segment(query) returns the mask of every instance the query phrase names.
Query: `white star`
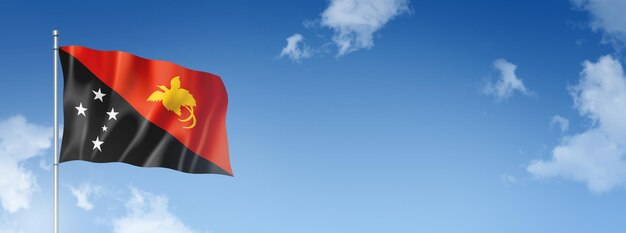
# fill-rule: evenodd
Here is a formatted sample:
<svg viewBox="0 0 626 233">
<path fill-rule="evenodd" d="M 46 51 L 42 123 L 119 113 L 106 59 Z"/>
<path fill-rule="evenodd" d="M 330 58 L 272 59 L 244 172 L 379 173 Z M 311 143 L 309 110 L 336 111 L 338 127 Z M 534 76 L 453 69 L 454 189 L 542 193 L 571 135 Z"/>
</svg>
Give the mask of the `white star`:
<svg viewBox="0 0 626 233">
<path fill-rule="evenodd" d="M 98 99 L 102 101 L 100 102 L 103 102 L 103 97 L 107 95 L 103 93 L 102 94 L 100 87 L 97 92 L 92 90 L 92 91 L 95 95 L 94 100 Z"/>
<path fill-rule="evenodd" d="M 85 110 L 86 112 L 87 108 L 84 108 L 82 105 L 82 101 L 79 106 L 75 107 L 78 111 L 77 116 L 80 115 L 86 116 Z"/>
<path fill-rule="evenodd" d="M 108 128 L 108 126 L 107 128 L 105 124 L 102 128 L 103 132 L 106 132 Z"/>
<path fill-rule="evenodd" d="M 103 144 L 103 141 L 100 141 L 98 136 L 97 139 L 94 141 L 91 142 L 94 144 L 93 149 L 94 150 L 97 148 L 100 152 L 102 151 L 101 148 L 101 144 Z"/>
<path fill-rule="evenodd" d="M 120 112 L 115 112 L 113 107 L 111 110 L 111 112 L 107 112 L 108 116 L 109 114 L 109 118 L 108 120 L 114 119 L 117 120 L 116 115 Z"/>
</svg>

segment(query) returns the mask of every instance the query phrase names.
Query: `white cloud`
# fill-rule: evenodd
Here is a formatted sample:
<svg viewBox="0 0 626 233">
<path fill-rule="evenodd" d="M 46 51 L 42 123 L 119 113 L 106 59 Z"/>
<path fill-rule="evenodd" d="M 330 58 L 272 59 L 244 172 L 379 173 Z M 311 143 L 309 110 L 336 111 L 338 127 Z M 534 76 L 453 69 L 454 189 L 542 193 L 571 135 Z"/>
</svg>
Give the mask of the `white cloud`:
<svg viewBox="0 0 626 233">
<path fill-rule="evenodd" d="M 91 199 L 98 198 L 101 194 L 102 189 L 101 186 L 90 184 L 92 183 L 83 183 L 77 188 L 70 186 L 69 188 L 72 194 L 77 200 L 77 206 L 85 210 L 91 210 L 95 207 Z"/>
<path fill-rule="evenodd" d="M 581 73 L 581 78 L 577 86 L 570 89 L 577 109 L 581 115 L 592 120 L 593 126 L 581 133 L 570 136 L 563 137 L 561 143 L 552 150 L 552 158 L 548 160 L 540 160 L 532 161 L 526 169 L 538 178 L 560 177 L 585 183 L 590 190 L 595 193 L 607 192 L 617 187 L 626 185 L 626 119 L 626 77 L 624 77 L 623 69 L 619 61 L 610 56 L 603 56 L 595 63 L 588 61 L 583 62 L 584 69 Z"/>
<path fill-rule="evenodd" d="M 50 147 L 52 136 L 52 129 L 30 123 L 22 116 L 16 116 L 0 121 L 0 200 L 3 208 L 12 214 L 20 209 L 28 209 L 34 192 L 38 190 L 38 186 L 35 175 L 29 170 L 23 166 L 23 162 L 29 159 L 43 154 L 44 151 Z"/>
<path fill-rule="evenodd" d="M 322 13 L 321 20 L 321 25 L 332 29 L 334 32 L 333 40 L 339 49 L 338 57 L 354 51 L 365 48 L 371 48 L 373 45 L 373 34 L 379 30 L 395 17 L 404 13 L 409 12 L 408 8 L 409 0 L 331 0 L 328 8 Z"/>
<path fill-rule="evenodd" d="M 305 45 L 303 41 L 304 37 L 297 33 L 285 39 L 287 40 L 287 45 L 283 48 L 281 52 L 280 57 L 287 56 L 292 60 L 298 62 L 302 59 L 311 57 L 311 52 L 309 48 Z"/>
<path fill-rule="evenodd" d="M 590 25 L 593 30 L 602 32 L 605 39 L 615 44 L 623 45 L 626 44 L 626 18 L 623 14 L 626 10 L 626 1 L 620 0 L 570 0 L 575 6 L 587 11 L 590 13 L 591 19 Z"/>
<path fill-rule="evenodd" d="M 569 128 L 569 120 L 561 116 L 557 115 L 554 115 L 551 120 L 550 125 L 557 125 L 562 133 L 568 130 Z"/>
<path fill-rule="evenodd" d="M 42 170 L 49 171 L 51 170 L 53 165 L 52 163 L 48 163 L 45 159 L 41 159 L 39 162 L 39 166 Z"/>
<path fill-rule="evenodd" d="M 532 95 L 532 93 L 527 89 L 522 80 L 518 78 L 515 72 L 517 68 L 516 65 L 511 63 L 504 59 L 496 59 L 493 64 L 494 68 L 500 73 L 495 82 L 487 82 L 483 89 L 483 93 L 494 96 L 500 101 L 505 100 L 509 98 L 517 91 L 525 95 Z"/>
<path fill-rule="evenodd" d="M 15 213 L 11 213 L 7 211 L 3 211 L 0 207 L 0 233 L 29 233 L 52 232 L 49 230 L 53 228 L 52 215 L 53 210 L 52 201 L 53 201 L 52 194 L 52 186 L 42 186 L 40 191 L 35 192 L 30 203 L 30 208 L 26 209 L 21 209 Z"/>
<path fill-rule="evenodd" d="M 135 188 L 131 188 L 131 197 L 125 204 L 127 212 L 125 216 L 113 220 L 114 233 L 150 233 L 157 232 L 180 233 L 191 233 L 195 232 L 188 227 L 179 219 L 170 212 L 168 208 L 168 200 L 166 196 L 155 195 Z"/>
</svg>

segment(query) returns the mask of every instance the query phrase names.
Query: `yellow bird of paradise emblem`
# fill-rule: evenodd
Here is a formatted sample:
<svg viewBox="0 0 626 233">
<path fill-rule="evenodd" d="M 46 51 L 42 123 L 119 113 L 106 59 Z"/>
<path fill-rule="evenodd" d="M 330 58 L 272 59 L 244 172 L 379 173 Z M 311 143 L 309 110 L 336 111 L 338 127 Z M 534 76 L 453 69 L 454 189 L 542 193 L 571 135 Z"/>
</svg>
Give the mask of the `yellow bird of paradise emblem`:
<svg viewBox="0 0 626 233">
<path fill-rule="evenodd" d="M 163 91 L 155 91 L 150 95 L 146 101 L 153 102 L 162 102 L 163 106 L 169 111 L 171 111 L 181 117 L 182 115 L 181 107 L 185 107 L 190 113 L 188 117 L 184 119 L 177 119 L 181 122 L 185 122 L 192 121 L 191 125 L 182 127 L 187 129 L 194 128 L 196 124 L 196 118 L 194 114 L 194 108 L 196 105 L 196 101 L 193 96 L 188 90 L 181 88 L 180 76 L 176 76 L 171 79 L 169 89 L 163 85 L 156 85 Z"/>
</svg>

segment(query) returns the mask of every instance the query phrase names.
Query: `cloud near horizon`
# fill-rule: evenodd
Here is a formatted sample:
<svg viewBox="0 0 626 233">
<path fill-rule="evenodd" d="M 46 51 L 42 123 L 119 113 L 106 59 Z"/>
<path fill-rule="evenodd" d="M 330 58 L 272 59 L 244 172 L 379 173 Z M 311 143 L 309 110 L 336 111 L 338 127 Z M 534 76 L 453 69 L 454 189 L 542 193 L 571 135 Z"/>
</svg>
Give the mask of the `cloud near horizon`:
<svg viewBox="0 0 626 233">
<path fill-rule="evenodd" d="M 113 219 L 113 233 L 150 233 L 157 232 L 180 233 L 195 233 L 177 217 L 171 213 L 169 209 L 168 198 L 162 195 L 157 195 L 134 188 L 131 188 L 131 196 L 125 204 L 126 215 L 119 218 Z"/>
<path fill-rule="evenodd" d="M 583 65 L 583 70 L 578 84 L 570 89 L 576 108 L 580 114 L 593 122 L 592 126 L 584 132 L 563 137 L 560 144 L 553 149 L 551 158 L 547 160 L 534 160 L 527 167 L 527 171 L 539 178 L 554 178 L 559 177 L 585 183 L 590 191 L 594 193 L 603 193 L 626 185 L 626 120 L 626 80 L 622 66 L 619 61 L 608 54 L 600 58 L 597 62 L 585 61 Z"/>
<path fill-rule="evenodd" d="M 93 199 L 97 198 L 101 195 L 102 187 L 98 185 L 94 185 L 90 183 L 82 183 L 79 187 L 75 187 L 71 186 L 69 188 L 72 195 L 76 198 L 77 202 L 77 206 L 87 211 L 92 210 L 95 206 L 93 202 Z"/>
<path fill-rule="evenodd" d="M 52 141 L 52 128 L 38 125 L 29 122 L 22 116 L 18 115 L 5 119 L 0 120 L 0 200 L 3 208 L 10 213 L 14 213 L 21 209 L 28 209 L 34 193 L 39 189 L 36 177 L 31 170 L 24 167 L 23 163 L 32 158 L 42 155 L 46 150 L 50 148 Z"/>
</svg>

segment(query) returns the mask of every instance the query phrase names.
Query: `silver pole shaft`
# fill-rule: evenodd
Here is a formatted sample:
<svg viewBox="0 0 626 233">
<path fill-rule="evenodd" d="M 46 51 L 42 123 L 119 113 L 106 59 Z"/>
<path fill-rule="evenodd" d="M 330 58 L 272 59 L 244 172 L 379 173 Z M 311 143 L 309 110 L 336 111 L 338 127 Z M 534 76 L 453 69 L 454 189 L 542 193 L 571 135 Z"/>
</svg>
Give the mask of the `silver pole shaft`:
<svg viewBox="0 0 626 233">
<path fill-rule="evenodd" d="M 54 158 L 53 170 L 54 174 L 54 233 L 58 233 L 59 228 L 58 223 L 58 190 L 58 162 L 58 152 L 59 154 L 58 145 L 58 82 L 58 37 L 59 33 L 58 30 L 53 30 L 53 36 L 54 44 L 53 51 L 54 57 L 54 79 L 53 83 L 54 89 L 54 98 L 53 96 L 54 104 L 54 116 L 53 131 L 54 150 L 53 154 Z"/>
</svg>

